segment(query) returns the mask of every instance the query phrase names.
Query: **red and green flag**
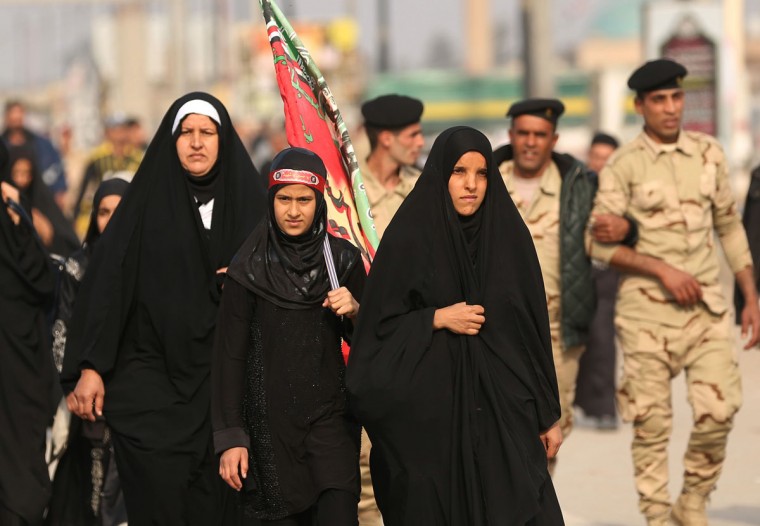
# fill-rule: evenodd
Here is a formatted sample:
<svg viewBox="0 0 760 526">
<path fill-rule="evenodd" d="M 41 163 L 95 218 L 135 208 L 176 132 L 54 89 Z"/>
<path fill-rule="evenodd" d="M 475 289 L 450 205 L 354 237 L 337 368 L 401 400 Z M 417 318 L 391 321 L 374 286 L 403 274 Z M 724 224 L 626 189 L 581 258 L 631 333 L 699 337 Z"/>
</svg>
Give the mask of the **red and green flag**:
<svg viewBox="0 0 760 526">
<path fill-rule="evenodd" d="M 378 240 L 354 150 L 345 124 L 332 94 L 316 64 L 277 5 L 274 0 L 259 0 L 262 10 L 274 59 L 275 72 L 284 107 L 286 134 L 290 145 L 309 149 L 321 157 L 326 166 L 328 174 L 325 196 L 328 207 L 328 230 L 332 235 L 346 239 L 359 248 L 368 267 L 374 257 Z"/>
</svg>

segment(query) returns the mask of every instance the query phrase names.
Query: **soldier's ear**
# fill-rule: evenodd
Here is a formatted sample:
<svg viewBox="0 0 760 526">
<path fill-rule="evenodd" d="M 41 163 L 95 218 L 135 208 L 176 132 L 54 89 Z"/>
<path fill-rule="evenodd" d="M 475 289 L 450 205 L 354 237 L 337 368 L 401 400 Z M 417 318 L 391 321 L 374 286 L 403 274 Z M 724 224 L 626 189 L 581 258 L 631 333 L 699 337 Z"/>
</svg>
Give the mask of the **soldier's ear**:
<svg viewBox="0 0 760 526">
<path fill-rule="evenodd" d="M 386 148 L 390 147 L 395 135 L 392 131 L 388 130 L 383 130 L 378 133 L 378 144 Z"/>
</svg>

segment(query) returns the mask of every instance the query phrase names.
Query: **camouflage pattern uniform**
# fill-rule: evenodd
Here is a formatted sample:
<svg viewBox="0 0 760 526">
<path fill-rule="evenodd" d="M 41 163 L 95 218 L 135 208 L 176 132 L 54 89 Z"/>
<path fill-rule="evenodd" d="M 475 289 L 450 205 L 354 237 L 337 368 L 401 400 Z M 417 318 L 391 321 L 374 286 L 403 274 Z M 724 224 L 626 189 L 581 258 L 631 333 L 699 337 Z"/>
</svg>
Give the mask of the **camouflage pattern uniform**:
<svg viewBox="0 0 760 526">
<path fill-rule="evenodd" d="M 415 166 L 402 166 L 400 170 L 400 180 L 396 187 L 390 190 L 384 187 L 374 176 L 365 162 L 360 162 L 360 168 L 369 203 L 377 233 L 380 240 L 391 220 L 405 198 L 409 195 L 421 173 Z"/>
<path fill-rule="evenodd" d="M 499 169 L 508 191 L 527 226 L 533 239 L 541 267 L 547 303 L 553 355 L 557 377 L 561 408 L 560 426 L 564 439 L 571 433 L 573 426 L 573 407 L 580 356 L 586 348 L 582 345 L 563 350 L 561 334 L 561 308 L 560 243 L 560 192 L 562 181 L 558 166 L 552 161 L 542 176 L 540 187 L 530 203 L 525 202 L 515 190 L 513 181 L 514 161 L 507 161 L 500 164 Z M 550 471 L 554 466 L 554 462 L 550 462 Z"/>
<path fill-rule="evenodd" d="M 639 238 L 635 251 L 661 260 L 695 277 L 702 289 L 704 299 L 694 307 L 680 307 L 670 293 L 653 277 L 625 273 L 619 286 L 616 311 L 616 329 L 624 353 L 624 370 L 617 397 L 621 417 L 633 423 L 632 453 L 640 510 L 652 524 L 666 524 L 670 513 L 667 447 L 672 426 L 671 379 L 684 369 L 694 422 L 684 462 L 683 492 L 676 506 L 702 505 L 717 483 L 725 455 L 727 437 L 741 403 L 741 386 L 727 302 L 719 285 L 719 262 L 713 237 L 716 230 L 734 274 L 752 264 L 746 237 L 730 188 L 726 163 L 721 147 L 712 137 L 700 133 L 681 131 L 676 145 L 658 145 L 642 132 L 635 140 L 616 151 L 601 174 L 593 213 L 626 214 L 638 223 Z M 591 258 L 608 262 L 619 245 L 597 243 L 587 237 Z"/>
<path fill-rule="evenodd" d="M 418 169 L 412 166 L 402 166 L 400 170 L 400 180 L 397 186 L 389 191 L 374 176 L 365 162 L 360 162 L 360 168 L 367 196 L 378 236 L 381 239 L 384 232 L 403 201 L 412 190 L 421 173 Z M 359 522 L 361 526 L 382 526 L 383 522 L 375 501 L 371 478 L 369 463 L 371 448 L 371 443 L 364 429 L 362 428 L 360 455 L 360 463 L 361 495 L 359 505 Z"/>
</svg>

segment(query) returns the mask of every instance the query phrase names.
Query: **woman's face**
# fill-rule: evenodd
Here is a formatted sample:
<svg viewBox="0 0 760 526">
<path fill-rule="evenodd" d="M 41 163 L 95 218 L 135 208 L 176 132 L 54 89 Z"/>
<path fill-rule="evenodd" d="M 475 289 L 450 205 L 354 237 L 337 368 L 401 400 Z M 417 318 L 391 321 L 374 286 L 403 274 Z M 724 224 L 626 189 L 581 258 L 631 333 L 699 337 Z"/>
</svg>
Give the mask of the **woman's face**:
<svg viewBox="0 0 760 526">
<path fill-rule="evenodd" d="M 292 236 L 298 236 L 306 233 L 313 223 L 316 209 L 316 196 L 313 188 L 300 184 L 291 184 L 283 187 L 275 193 L 273 209 L 277 225 L 283 233 Z"/>
<path fill-rule="evenodd" d="M 208 116 L 197 114 L 190 114 L 181 123 L 179 136 L 176 142 L 177 153 L 182 166 L 190 175 L 198 177 L 208 174 L 218 159 L 219 139 L 217 126 Z"/>
<path fill-rule="evenodd" d="M 469 151 L 462 155 L 455 164 L 448 182 L 448 187 L 452 202 L 457 213 L 462 216 L 469 216 L 475 213 L 480 207 L 484 199 L 487 187 L 487 165 L 484 156 L 476 151 Z"/>
<path fill-rule="evenodd" d="M 11 179 L 18 189 L 23 190 L 27 189 L 32 184 L 32 164 L 30 160 L 25 158 L 19 158 L 13 165 L 11 172 Z"/>
<path fill-rule="evenodd" d="M 108 195 L 102 198 L 97 209 L 96 216 L 98 231 L 102 234 L 121 200 L 121 195 Z"/>
</svg>

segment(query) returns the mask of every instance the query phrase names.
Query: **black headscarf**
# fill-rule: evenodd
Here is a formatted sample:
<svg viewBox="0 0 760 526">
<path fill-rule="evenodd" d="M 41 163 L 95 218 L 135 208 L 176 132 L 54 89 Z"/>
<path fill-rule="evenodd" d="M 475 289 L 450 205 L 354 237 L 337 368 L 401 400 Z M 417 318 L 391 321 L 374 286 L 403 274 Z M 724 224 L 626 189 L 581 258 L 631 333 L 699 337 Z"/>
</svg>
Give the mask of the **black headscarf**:
<svg viewBox="0 0 760 526">
<path fill-rule="evenodd" d="M 389 524 L 525 524 L 539 513 L 545 484 L 549 484 L 545 453 L 538 434 L 552 426 L 560 416 L 543 283 L 533 242 L 502 181 L 485 135 L 471 128 L 457 127 L 444 131 L 434 143 L 422 175 L 385 232 L 364 291 L 347 372 L 351 406 L 373 441 L 373 479 L 377 500 Z M 448 180 L 458 159 L 467 151 L 479 151 L 488 163 L 487 188 L 482 206 L 473 217 L 459 218 L 448 191 Z M 446 330 L 432 331 L 435 310 L 464 301 L 484 306 L 486 322 L 477 336 L 457 335 Z"/>
<path fill-rule="evenodd" d="M 324 239 L 327 234 L 327 213 L 324 195 L 315 189 L 316 209 L 312 224 L 308 230 L 299 236 L 292 236 L 283 232 L 277 225 L 274 212 L 275 195 L 285 184 L 272 184 L 269 189 L 268 202 L 268 216 L 266 221 L 262 221 L 240 249 L 228 271 L 228 275 L 256 294 L 283 308 L 296 309 L 307 309 L 321 304 L 330 288 L 323 250 Z M 283 150 L 273 159 L 270 169 L 272 173 L 282 169 L 298 170 L 313 173 L 326 180 L 326 169 L 322 160 L 315 154 L 307 149 L 294 147 Z M 332 250 L 336 266 L 340 270 L 339 281 L 346 276 L 356 262 L 352 251 L 336 250 Z"/>
<path fill-rule="evenodd" d="M 77 300 L 67 343 L 81 349 L 79 364 L 64 363 L 62 382 L 66 388 L 73 387 L 82 367 L 91 367 L 103 374 L 113 369 L 126 326 L 134 316 L 134 310 L 139 304 L 141 320 L 146 320 L 159 339 L 171 382 L 183 396 L 190 396 L 208 377 L 210 369 L 210 350 L 220 294 L 216 279 L 216 271 L 228 265 L 233 255 L 264 213 L 264 195 L 261 180 L 231 122 L 228 112 L 219 100 L 206 93 L 195 92 L 185 95 L 174 102 L 164 117 L 125 196 L 96 247 Z M 214 185 L 214 205 L 210 233 L 206 235 L 185 171 L 182 167 L 176 149 L 175 120 L 181 108 L 192 101 L 203 101 L 202 106 L 212 105 L 219 117 L 218 177 Z"/>
<path fill-rule="evenodd" d="M 31 165 L 32 177 L 30 185 L 26 188 L 20 190 L 29 206 L 36 209 L 50 221 L 54 232 L 53 239 L 48 249 L 52 253 L 66 257 L 79 248 L 80 242 L 70 223 L 65 217 L 55 201 L 50 191 L 43 181 L 37 165 L 33 148 L 24 146 L 11 146 L 9 150 L 9 161 L 3 173 L 3 180 L 15 186 L 11 176 L 14 165 L 20 160 L 28 160 Z"/>
<path fill-rule="evenodd" d="M 92 248 L 94 244 L 101 235 L 98 228 L 97 221 L 98 209 L 103 198 L 112 195 L 117 195 L 123 197 L 129 187 L 129 181 L 116 177 L 102 182 L 94 194 L 91 214 L 89 223 L 84 240 L 84 245 L 88 247 Z"/>
</svg>

